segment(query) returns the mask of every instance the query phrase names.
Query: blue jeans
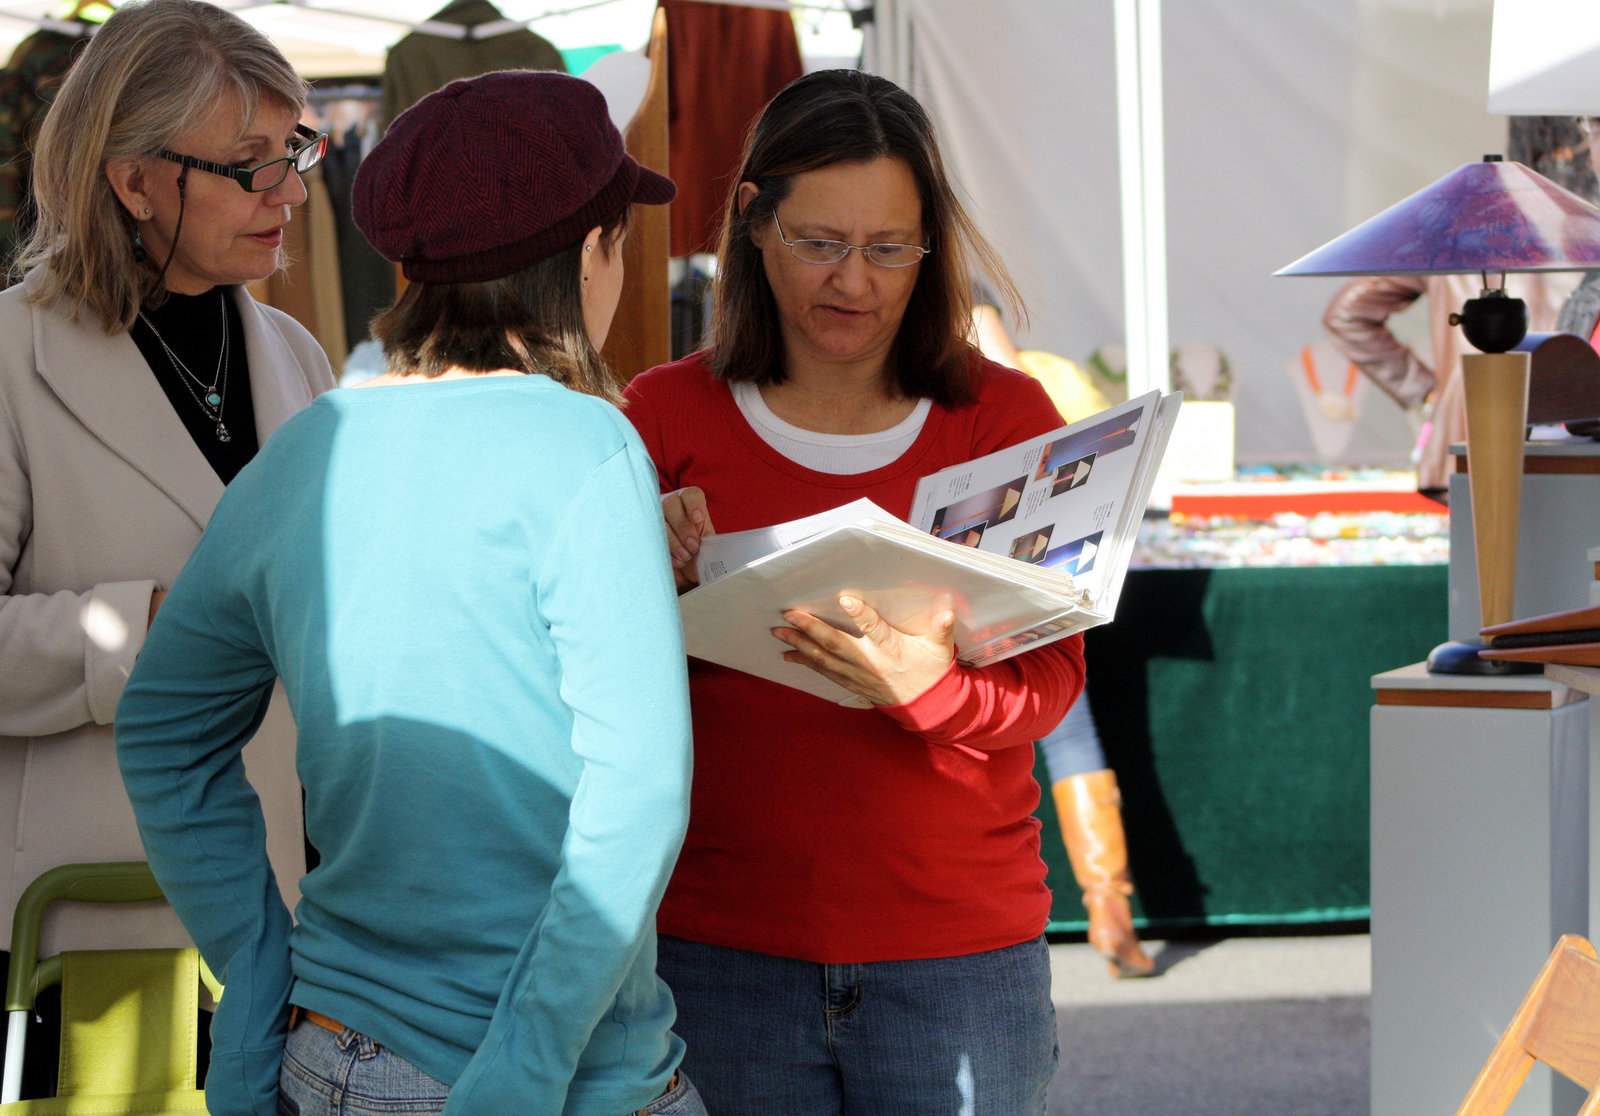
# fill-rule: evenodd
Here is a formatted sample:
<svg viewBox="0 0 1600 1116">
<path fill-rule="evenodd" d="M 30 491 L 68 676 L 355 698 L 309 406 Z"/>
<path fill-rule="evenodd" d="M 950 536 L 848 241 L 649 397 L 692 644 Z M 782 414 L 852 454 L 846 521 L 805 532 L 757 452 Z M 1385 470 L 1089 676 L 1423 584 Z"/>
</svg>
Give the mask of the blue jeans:
<svg viewBox="0 0 1600 1116">
<path fill-rule="evenodd" d="M 279 1116 L 417 1116 L 442 1112 L 450 1088 L 375 1041 L 348 1028 L 336 1033 L 304 1020 L 288 1035 L 279 1085 Z M 649 1116 L 708 1116 L 699 1095 L 684 1073 L 679 1073 L 677 1085 L 640 1112 Z"/>
<path fill-rule="evenodd" d="M 1038 746 L 1045 759 L 1051 785 L 1070 777 L 1104 769 L 1108 766 L 1087 695 L 1086 690 L 1073 704 L 1058 726 L 1038 741 Z"/>
<path fill-rule="evenodd" d="M 856 964 L 820 964 L 660 936 L 657 970 L 673 991 L 679 1014 L 674 1030 L 688 1044 L 684 1066 L 695 1079 L 711 1112 L 733 1116 L 1042 1116 L 1058 1056 L 1048 950 L 1043 937 L 1001 950 L 948 958 Z"/>
</svg>

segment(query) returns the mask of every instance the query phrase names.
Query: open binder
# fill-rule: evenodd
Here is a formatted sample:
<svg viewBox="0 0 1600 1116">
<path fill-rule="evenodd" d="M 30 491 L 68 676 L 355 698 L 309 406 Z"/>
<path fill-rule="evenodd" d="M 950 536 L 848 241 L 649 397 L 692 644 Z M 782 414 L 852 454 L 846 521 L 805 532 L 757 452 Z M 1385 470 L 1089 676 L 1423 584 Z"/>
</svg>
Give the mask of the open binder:
<svg viewBox="0 0 1600 1116">
<path fill-rule="evenodd" d="M 970 666 L 986 665 L 1111 620 L 1156 475 L 1182 396 L 1152 392 L 1050 433 L 921 478 L 908 524 L 864 500 L 812 517 L 754 531 L 706 537 L 696 564 L 702 584 L 679 598 L 689 655 L 759 676 L 839 703 L 863 704 L 859 698 L 806 667 L 782 660 L 783 647 L 769 635 L 787 609 L 801 609 L 851 633 L 858 631 L 836 601 L 843 592 L 859 597 L 901 631 L 928 631 L 932 617 L 947 606 L 955 612 L 957 657 Z"/>
</svg>

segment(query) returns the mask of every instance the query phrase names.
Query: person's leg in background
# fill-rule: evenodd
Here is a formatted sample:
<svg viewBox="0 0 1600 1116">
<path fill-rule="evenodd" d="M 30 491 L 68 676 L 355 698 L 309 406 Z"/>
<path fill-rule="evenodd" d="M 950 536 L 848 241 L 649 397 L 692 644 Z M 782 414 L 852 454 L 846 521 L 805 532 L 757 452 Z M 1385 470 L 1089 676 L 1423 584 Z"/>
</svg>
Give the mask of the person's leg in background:
<svg viewBox="0 0 1600 1116">
<path fill-rule="evenodd" d="M 1147 977 L 1155 971 L 1155 962 L 1144 952 L 1133 925 L 1129 897 L 1133 894 L 1121 813 L 1121 797 L 1114 772 L 1108 767 L 1085 690 L 1057 728 L 1038 742 L 1048 769 L 1063 838 L 1088 916 L 1088 941 L 1107 959 L 1113 977 Z"/>
</svg>

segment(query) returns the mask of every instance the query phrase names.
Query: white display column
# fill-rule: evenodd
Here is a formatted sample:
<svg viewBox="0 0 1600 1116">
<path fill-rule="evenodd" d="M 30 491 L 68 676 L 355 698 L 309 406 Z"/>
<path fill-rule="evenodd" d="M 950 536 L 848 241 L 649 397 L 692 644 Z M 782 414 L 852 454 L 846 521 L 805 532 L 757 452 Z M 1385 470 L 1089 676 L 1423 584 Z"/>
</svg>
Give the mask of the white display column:
<svg viewBox="0 0 1600 1116">
<path fill-rule="evenodd" d="M 1600 821 L 1600 718 L 1591 717 L 1589 728 L 1589 849 L 1590 880 L 1588 917 L 1591 934 L 1600 936 L 1600 885 L 1594 881 L 1594 874 L 1600 871 Z M 1544 666 L 1545 677 L 1552 682 L 1568 686 L 1593 696 L 1600 695 L 1600 668 L 1552 664 Z M 1590 557 L 1600 563 L 1600 550 L 1591 550 Z"/>
<path fill-rule="evenodd" d="M 1536 674 L 1505 677 L 1433 676 L 1419 664 L 1373 677 L 1376 701 L 1371 720 L 1372 1113 L 1377 1116 L 1454 1112 L 1560 934 L 1587 934 L 1589 922 L 1589 705 L 1583 692 Z M 1510 1112 L 1515 1116 L 1570 1116 L 1582 1099 L 1574 1087 L 1541 1070 L 1530 1077 Z"/>
</svg>

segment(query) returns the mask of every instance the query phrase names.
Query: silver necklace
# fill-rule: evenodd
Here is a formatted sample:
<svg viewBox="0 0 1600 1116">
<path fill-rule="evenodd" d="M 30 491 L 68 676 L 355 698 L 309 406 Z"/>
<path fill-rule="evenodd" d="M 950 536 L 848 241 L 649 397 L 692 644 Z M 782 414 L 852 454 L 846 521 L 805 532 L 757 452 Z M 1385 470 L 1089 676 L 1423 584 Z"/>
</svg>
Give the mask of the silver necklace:
<svg viewBox="0 0 1600 1116">
<path fill-rule="evenodd" d="M 180 374 L 180 380 L 190 395 L 215 425 L 215 436 L 223 443 L 231 442 L 231 435 L 221 419 L 227 393 L 229 334 L 226 310 L 226 292 L 218 304 L 222 314 L 222 340 L 217 363 L 211 383 L 207 384 L 187 367 L 167 344 L 151 321 L 141 310 L 138 317 L 150 331 L 173 366 Z"/>
</svg>

